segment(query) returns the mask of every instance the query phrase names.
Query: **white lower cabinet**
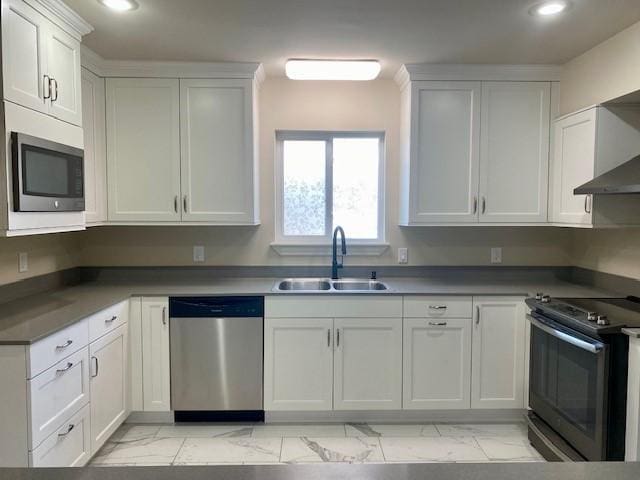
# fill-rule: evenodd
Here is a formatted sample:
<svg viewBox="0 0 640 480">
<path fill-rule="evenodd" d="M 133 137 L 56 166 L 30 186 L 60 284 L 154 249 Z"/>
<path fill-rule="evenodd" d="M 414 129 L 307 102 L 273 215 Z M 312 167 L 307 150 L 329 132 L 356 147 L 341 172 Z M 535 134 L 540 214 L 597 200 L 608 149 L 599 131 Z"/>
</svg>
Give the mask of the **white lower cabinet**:
<svg viewBox="0 0 640 480">
<path fill-rule="evenodd" d="M 69 419 L 66 423 L 48 437 L 34 450 L 30 454 L 30 467 L 73 467 L 86 465 L 92 454 L 91 448 L 90 407 L 87 405 Z"/>
<path fill-rule="evenodd" d="M 168 297 L 144 297 L 141 304 L 142 359 L 143 399 L 143 411 L 170 411 L 170 355 L 168 305 Z"/>
<path fill-rule="evenodd" d="M 520 297 L 474 297 L 475 315 L 473 332 L 472 361 L 471 408 L 476 409 L 486 408 L 491 409 L 524 409 L 525 321 L 525 305 Z"/>
<path fill-rule="evenodd" d="M 472 331 L 470 318 L 405 318 L 403 326 L 404 331 L 403 354 L 403 408 L 408 409 L 468 409 L 471 405 L 471 343 Z"/>
<path fill-rule="evenodd" d="M 264 406 L 265 410 L 332 410 L 333 375 L 333 346 L 332 342 L 333 326 L 333 319 L 321 318 L 266 318 L 265 323 Z"/>
<path fill-rule="evenodd" d="M 91 367 L 90 389 L 91 395 L 91 451 L 94 455 L 99 449 L 124 421 L 127 415 L 127 378 L 128 326 L 124 324 L 90 344 L 89 348 Z"/>
<path fill-rule="evenodd" d="M 335 340 L 334 367 L 334 410 L 373 410 L 400 409 L 402 405 L 401 395 L 402 387 L 402 322 L 400 318 L 335 318 L 334 322 Z"/>
</svg>

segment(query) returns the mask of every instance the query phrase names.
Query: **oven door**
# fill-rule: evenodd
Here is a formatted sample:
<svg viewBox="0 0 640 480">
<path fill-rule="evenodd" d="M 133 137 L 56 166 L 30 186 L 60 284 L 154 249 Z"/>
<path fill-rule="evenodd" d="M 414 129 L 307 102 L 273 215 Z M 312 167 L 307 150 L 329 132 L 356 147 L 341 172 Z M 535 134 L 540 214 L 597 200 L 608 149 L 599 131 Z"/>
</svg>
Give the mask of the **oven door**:
<svg viewBox="0 0 640 480">
<path fill-rule="evenodd" d="M 84 211 L 84 193 L 83 150 L 13 131 L 11 135 L 12 147 L 13 189 L 14 197 L 14 210 L 24 212 L 71 211 Z"/>
<path fill-rule="evenodd" d="M 530 406 L 534 412 L 578 452 L 590 461 L 606 460 L 608 365 L 609 349 L 607 345 L 592 338 L 567 328 L 542 315 L 533 312 L 528 317 L 531 323 L 530 384 Z"/>
</svg>

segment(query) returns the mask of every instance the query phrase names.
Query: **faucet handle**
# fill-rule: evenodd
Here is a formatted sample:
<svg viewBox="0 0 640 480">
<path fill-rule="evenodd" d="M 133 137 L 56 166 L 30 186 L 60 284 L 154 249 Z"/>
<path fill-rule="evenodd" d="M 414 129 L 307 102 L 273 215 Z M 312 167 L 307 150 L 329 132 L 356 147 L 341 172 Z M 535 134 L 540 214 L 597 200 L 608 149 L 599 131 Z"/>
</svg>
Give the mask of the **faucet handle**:
<svg viewBox="0 0 640 480">
<path fill-rule="evenodd" d="M 377 278 L 377 273 L 376 271 L 372 271 L 371 274 L 371 280 L 376 280 Z"/>
</svg>

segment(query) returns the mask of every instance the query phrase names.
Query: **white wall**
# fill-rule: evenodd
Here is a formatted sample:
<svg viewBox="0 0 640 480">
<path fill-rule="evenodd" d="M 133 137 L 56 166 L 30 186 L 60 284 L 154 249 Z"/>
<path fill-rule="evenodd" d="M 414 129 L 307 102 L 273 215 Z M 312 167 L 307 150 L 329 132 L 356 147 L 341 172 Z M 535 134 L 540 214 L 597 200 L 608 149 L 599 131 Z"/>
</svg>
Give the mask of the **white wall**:
<svg viewBox="0 0 640 480">
<path fill-rule="evenodd" d="M 397 85 L 391 80 L 378 80 L 370 82 L 298 82 L 280 78 L 270 78 L 263 84 L 260 94 L 260 202 L 262 226 L 256 227 L 99 227 L 82 234 L 83 240 L 82 262 L 87 265 L 192 265 L 192 246 L 197 244 L 206 246 L 206 265 L 325 265 L 329 259 L 321 257 L 282 257 L 269 247 L 274 240 L 274 169 L 275 131 L 281 129 L 338 130 L 382 130 L 386 132 L 386 206 L 387 240 L 392 247 L 381 257 L 350 257 L 345 262 L 349 264 L 395 265 L 398 247 L 408 247 L 410 263 L 414 265 L 482 265 L 490 263 L 490 247 L 503 246 L 504 263 L 510 265 L 567 265 L 570 233 L 562 229 L 540 228 L 486 228 L 468 227 L 432 228 L 398 228 L 398 178 L 400 95 Z"/>
<path fill-rule="evenodd" d="M 561 114 L 573 112 L 583 107 L 607 101 L 640 89 L 640 21 L 564 65 L 561 77 L 561 95 L 560 106 Z"/>
</svg>

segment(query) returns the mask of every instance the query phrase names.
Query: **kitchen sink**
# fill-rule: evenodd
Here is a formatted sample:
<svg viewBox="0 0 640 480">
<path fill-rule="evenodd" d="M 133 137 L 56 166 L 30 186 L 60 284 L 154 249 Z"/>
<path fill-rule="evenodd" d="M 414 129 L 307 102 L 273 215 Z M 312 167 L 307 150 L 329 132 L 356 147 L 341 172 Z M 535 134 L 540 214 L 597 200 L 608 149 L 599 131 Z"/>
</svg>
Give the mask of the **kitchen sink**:
<svg viewBox="0 0 640 480">
<path fill-rule="evenodd" d="M 326 291 L 331 290 L 331 282 L 327 279 L 286 279 L 279 282 L 276 287 L 276 290 L 281 291 Z"/>
<path fill-rule="evenodd" d="M 332 285 L 335 290 L 342 291 L 381 291 L 388 290 L 387 285 L 382 282 L 375 280 L 335 280 L 337 281 L 332 281 Z"/>
<path fill-rule="evenodd" d="M 274 291 L 285 292 L 289 291 L 294 292 L 363 292 L 386 291 L 390 290 L 385 283 L 376 280 L 358 279 L 354 279 L 332 280 L 324 278 L 292 278 L 278 281 L 274 287 Z"/>
</svg>

